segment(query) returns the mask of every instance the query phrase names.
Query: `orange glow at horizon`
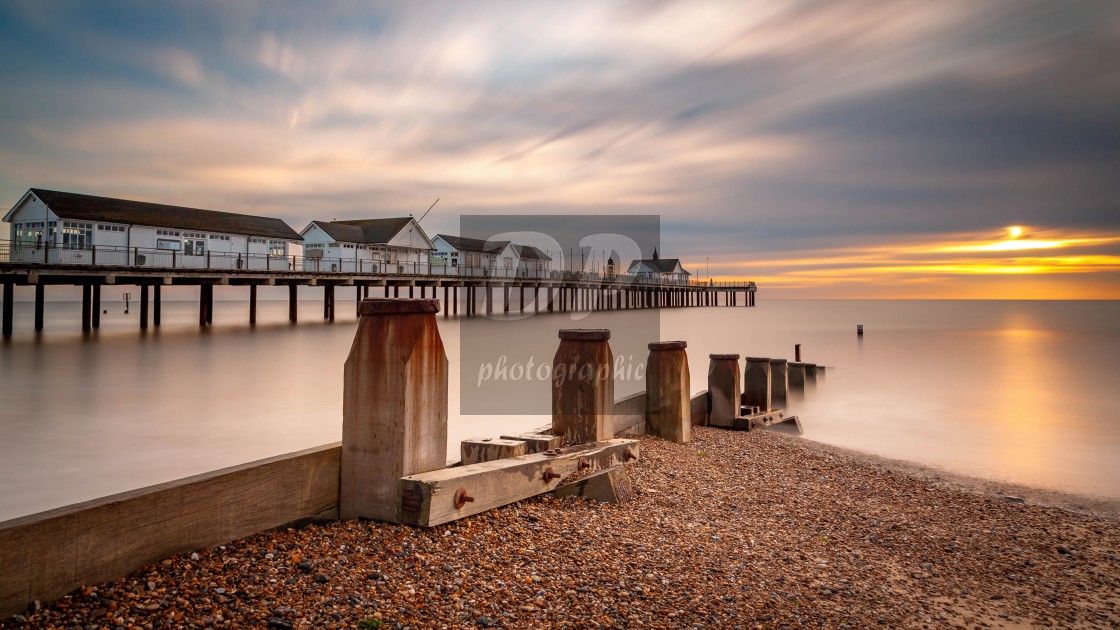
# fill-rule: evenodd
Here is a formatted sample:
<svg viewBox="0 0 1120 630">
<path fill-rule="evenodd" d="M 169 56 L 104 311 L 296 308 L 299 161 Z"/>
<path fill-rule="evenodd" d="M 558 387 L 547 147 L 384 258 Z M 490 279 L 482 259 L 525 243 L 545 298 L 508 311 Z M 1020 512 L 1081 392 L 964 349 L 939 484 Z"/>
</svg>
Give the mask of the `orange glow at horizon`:
<svg viewBox="0 0 1120 630">
<path fill-rule="evenodd" d="M 806 251 L 804 255 L 785 258 L 711 261 L 714 280 L 753 280 L 763 286 L 808 293 L 845 287 L 856 297 L 861 292 L 879 297 L 889 295 L 892 289 L 911 296 L 983 295 L 995 298 L 1038 297 L 1038 291 L 1068 299 L 1120 299 L 1120 232 L 1088 233 L 1057 229 L 1038 230 L 1022 226 L 1009 226 L 997 240 L 990 232 L 945 234 L 934 237 L 918 236 L 907 242 Z"/>
</svg>

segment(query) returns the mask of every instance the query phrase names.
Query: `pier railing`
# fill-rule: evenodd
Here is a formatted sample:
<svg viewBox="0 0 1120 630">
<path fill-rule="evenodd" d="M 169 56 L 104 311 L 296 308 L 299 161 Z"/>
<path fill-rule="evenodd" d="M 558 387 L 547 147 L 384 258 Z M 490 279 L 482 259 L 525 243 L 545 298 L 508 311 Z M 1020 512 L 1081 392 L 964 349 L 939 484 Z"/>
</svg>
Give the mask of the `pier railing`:
<svg viewBox="0 0 1120 630">
<path fill-rule="evenodd" d="M 474 280 L 529 280 L 610 283 L 666 286 L 717 287 L 733 286 L 753 288 L 754 282 L 701 280 L 678 276 L 669 277 L 640 274 L 615 274 L 586 271 L 451 265 L 420 261 L 388 261 L 371 259 L 212 251 L 193 253 L 177 250 L 114 246 L 68 246 L 52 244 L 8 242 L 0 244 L 0 264 L 8 264 L 52 267 L 66 266 L 215 271 L 251 271 L 305 273 L 320 275 L 336 275 L 419 276 L 437 278 L 458 278 Z"/>
</svg>

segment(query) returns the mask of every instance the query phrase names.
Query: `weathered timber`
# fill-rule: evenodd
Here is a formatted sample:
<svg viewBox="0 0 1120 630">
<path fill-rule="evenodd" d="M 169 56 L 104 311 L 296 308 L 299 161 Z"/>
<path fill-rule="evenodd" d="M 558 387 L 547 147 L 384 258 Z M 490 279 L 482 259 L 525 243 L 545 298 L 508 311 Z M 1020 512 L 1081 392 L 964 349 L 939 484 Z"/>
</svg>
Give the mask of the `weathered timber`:
<svg viewBox="0 0 1120 630">
<path fill-rule="evenodd" d="M 559 331 L 560 343 L 553 360 L 552 379 L 552 433 L 566 437 L 571 445 L 607 440 L 614 436 L 613 416 L 614 408 L 613 354 L 609 345 L 610 331 L 603 329 L 572 329 Z"/>
<path fill-rule="evenodd" d="M 625 463 L 639 457 L 639 444 L 636 440 L 613 439 L 600 442 L 569 447 L 555 451 L 443 469 L 400 478 L 398 497 L 398 520 L 402 523 L 426 527 L 438 525 L 554 490 L 564 478 L 580 470 L 591 472 Z"/>
<path fill-rule="evenodd" d="M 646 392 L 638 392 L 615 402 L 613 423 L 615 436 L 626 435 L 638 435 L 645 434 L 647 430 L 646 417 Z"/>
<path fill-rule="evenodd" d="M 527 454 L 531 454 L 543 452 L 561 447 L 564 441 L 563 436 L 553 435 L 548 433 L 538 432 L 529 433 L 501 435 L 501 439 L 508 440 L 524 441 L 526 444 Z"/>
<path fill-rule="evenodd" d="M 739 415 L 741 391 L 738 354 L 711 354 L 708 376 L 709 402 L 709 417 L 708 424 L 714 426 L 724 426 L 730 424 L 735 417 Z"/>
<path fill-rule="evenodd" d="M 772 407 L 771 398 L 771 358 L 747 357 L 743 377 L 743 384 L 744 404 L 756 406 L 763 410 L 768 410 Z"/>
<path fill-rule="evenodd" d="M 468 465 L 528 454 L 527 443 L 523 440 L 519 440 L 479 438 L 461 441 L 461 464 Z"/>
<path fill-rule="evenodd" d="M 177 553 L 203 549 L 304 519 L 337 519 L 339 488 L 340 444 L 334 443 L 114 495 L 0 523 L 0 618 L 23 611 L 33 600 L 50 601 L 83 584 L 95 584 L 122 577 L 139 568 Z"/>
<path fill-rule="evenodd" d="M 648 433 L 677 443 L 688 443 L 691 439 L 690 376 L 685 341 L 671 341 L 667 342 L 650 343 L 646 374 L 646 417 Z"/>
<path fill-rule="evenodd" d="M 562 484 L 551 493 L 557 497 L 572 497 L 577 496 L 601 502 L 623 503 L 633 499 L 634 494 L 624 466 L 617 466 L 593 473 L 570 483 Z"/>
<path fill-rule="evenodd" d="M 788 406 L 789 399 L 788 394 L 789 387 L 788 368 L 788 364 L 786 359 L 773 358 L 770 362 L 771 379 L 770 380 L 771 385 L 770 389 L 771 393 L 771 407 L 784 409 Z"/>
<path fill-rule="evenodd" d="M 446 461 L 448 390 L 448 363 L 435 318 L 439 301 L 425 299 L 411 300 L 372 298 L 361 302 L 357 331 L 344 371 L 343 432 L 340 510 L 342 519 L 363 518 L 393 521 L 397 514 L 397 486 L 400 477 L 444 468 Z"/>
<path fill-rule="evenodd" d="M 708 418 L 710 402 L 708 390 L 704 390 L 691 398 L 690 403 L 690 416 L 692 425 L 697 426 L 706 426 L 708 423 Z"/>
</svg>

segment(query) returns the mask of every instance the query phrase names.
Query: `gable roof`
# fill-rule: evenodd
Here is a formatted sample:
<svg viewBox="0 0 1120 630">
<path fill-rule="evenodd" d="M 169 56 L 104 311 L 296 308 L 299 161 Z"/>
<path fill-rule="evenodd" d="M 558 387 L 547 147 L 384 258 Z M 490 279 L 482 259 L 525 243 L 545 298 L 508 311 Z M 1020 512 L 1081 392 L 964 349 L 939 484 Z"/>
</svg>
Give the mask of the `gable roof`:
<svg viewBox="0 0 1120 630">
<path fill-rule="evenodd" d="M 28 192 L 38 197 L 60 218 L 67 219 L 172 228 L 271 238 L 284 240 L 301 241 L 302 237 L 280 219 L 184 207 L 32 188 Z"/>
<path fill-rule="evenodd" d="M 642 265 L 659 273 L 664 273 L 669 274 L 674 273 L 679 263 L 679 259 L 659 259 L 644 259 L 634 260 L 630 265 L 628 271 L 633 271 L 637 266 Z M 684 269 L 682 265 L 681 270 L 685 275 L 692 275 Z"/>
<path fill-rule="evenodd" d="M 369 244 L 386 244 L 401 232 L 412 221 L 412 217 L 398 217 L 394 218 L 367 219 L 335 221 L 312 221 L 336 241 Z"/>
<path fill-rule="evenodd" d="M 488 241 L 480 239 L 443 234 L 437 234 L 437 237 L 442 239 L 455 249 L 461 252 L 472 252 L 494 254 L 499 254 L 503 249 L 511 243 L 508 241 Z"/>
<path fill-rule="evenodd" d="M 514 245 L 515 249 L 521 258 L 547 260 L 552 261 L 551 257 L 546 254 L 542 251 L 532 246 L 524 245 Z"/>
</svg>

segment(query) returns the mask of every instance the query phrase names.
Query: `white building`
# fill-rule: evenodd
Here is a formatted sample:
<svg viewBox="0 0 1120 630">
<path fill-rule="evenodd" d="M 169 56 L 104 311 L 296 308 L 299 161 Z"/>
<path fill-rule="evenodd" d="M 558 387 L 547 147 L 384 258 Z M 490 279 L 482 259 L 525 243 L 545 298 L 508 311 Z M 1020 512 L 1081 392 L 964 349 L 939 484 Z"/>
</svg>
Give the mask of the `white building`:
<svg viewBox="0 0 1120 630">
<path fill-rule="evenodd" d="M 648 282 L 666 284 L 686 284 L 691 274 L 683 269 L 679 259 L 661 259 L 655 249 L 652 259 L 641 259 L 635 260 L 630 264 L 627 273 L 634 276 L 638 282 Z"/>
<path fill-rule="evenodd" d="M 509 241 L 493 241 L 442 234 L 438 234 L 433 240 L 435 249 L 431 254 L 431 273 L 464 276 L 499 277 L 544 277 L 551 268 L 552 259 L 536 247 L 514 244 Z"/>
<path fill-rule="evenodd" d="M 301 240 L 298 234 L 279 219 L 31 188 L 2 219 L 11 224 L 10 260 L 14 262 L 205 268 L 288 269 L 292 265 L 288 246 Z"/>
<path fill-rule="evenodd" d="M 307 271 L 429 274 L 429 254 L 434 245 L 413 217 L 392 218 L 334 221 L 312 221 L 301 233 L 304 246 L 303 270 Z"/>
</svg>

